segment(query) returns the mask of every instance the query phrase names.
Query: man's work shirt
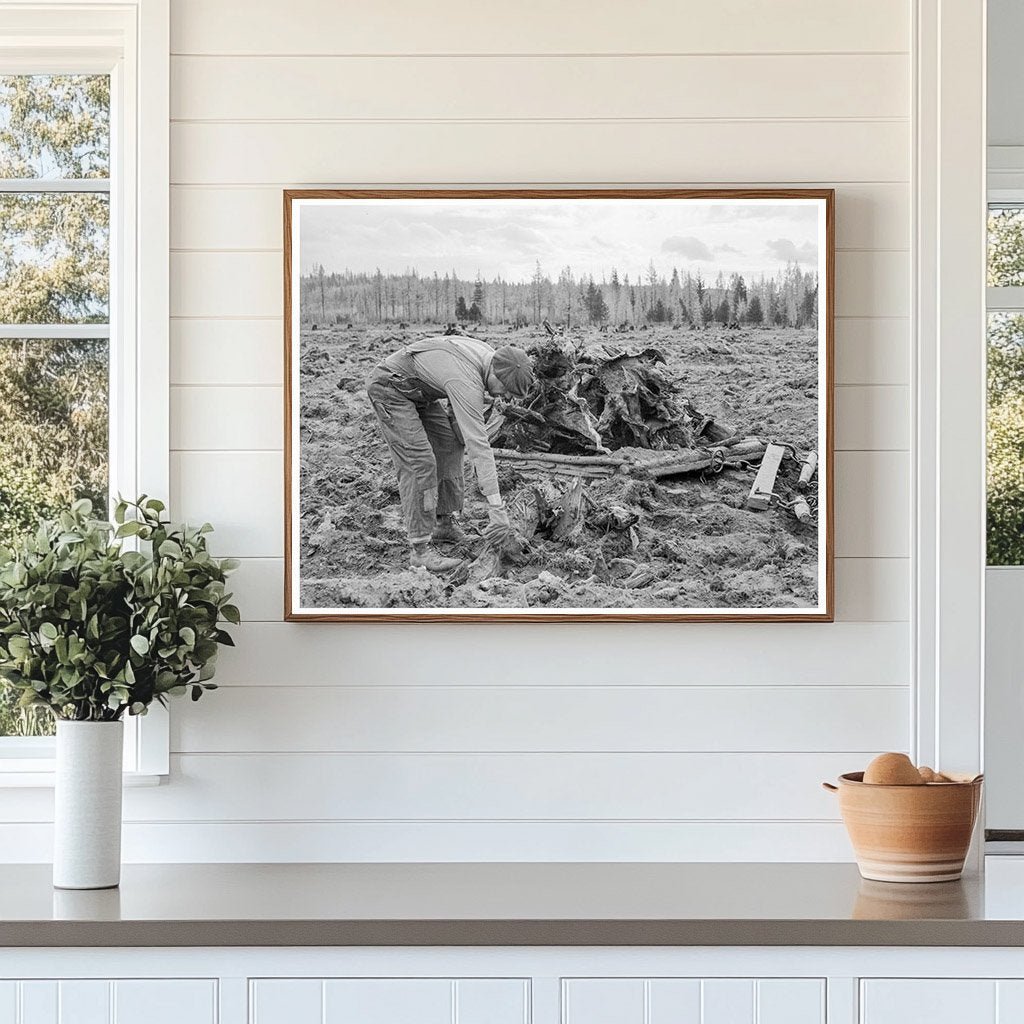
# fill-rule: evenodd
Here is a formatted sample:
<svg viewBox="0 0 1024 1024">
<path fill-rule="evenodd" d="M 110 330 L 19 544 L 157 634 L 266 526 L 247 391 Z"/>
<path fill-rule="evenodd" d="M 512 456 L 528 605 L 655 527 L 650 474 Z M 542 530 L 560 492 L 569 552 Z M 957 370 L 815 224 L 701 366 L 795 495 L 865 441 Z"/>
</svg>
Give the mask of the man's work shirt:
<svg viewBox="0 0 1024 1024">
<path fill-rule="evenodd" d="M 463 336 L 442 336 L 420 339 L 384 360 L 385 366 L 422 381 L 428 396 L 438 400 L 447 398 L 484 496 L 489 497 L 499 493 L 496 469 L 485 423 L 486 378 L 495 353 L 487 343 Z"/>
</svg>

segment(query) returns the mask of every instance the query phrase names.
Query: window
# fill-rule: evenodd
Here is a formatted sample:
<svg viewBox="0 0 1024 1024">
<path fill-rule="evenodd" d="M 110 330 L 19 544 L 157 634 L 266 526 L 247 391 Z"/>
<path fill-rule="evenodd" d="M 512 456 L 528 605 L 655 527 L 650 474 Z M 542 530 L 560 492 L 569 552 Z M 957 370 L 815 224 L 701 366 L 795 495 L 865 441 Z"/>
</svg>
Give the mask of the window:
<svg viewBox="0 0 1024 1024">
<path fill-rule="evenodd" d="M 168 224 L 169 44 L 167 0 L 125 0 L 117 4 L 78 0 L 0 4 L 0 335 L 0 544 L 55 506 L 84 495 L 105 512 L 112 494 L 168 496 Z M 49 719 L 27 717 L 0 686 L 0 784 L 46 784 L 51 776 L 53 749 Z M 150 776 L 168 772 L 167 715 L 156 708 L 149 716 L 127 720 L 125 770 Z"/>
<path fill-rule="evenodd" d="M 988 410 L 987 471 L 987 561 L 990 566 L 1024 566 L 1024 208 L 1023 204 L 990 206 L 988 221 L 988 363 L 987 386 Z"/>
<path fill-rule="evenodd" d="M 78 497 L 89 497 L 100 515 L 108 509 L 109 451 L 108 447 L 110 240 L 110 75 L 50 75 L 0 75 L 0 285 L 0 543 L 6 543 Z M 19 709 L 9 688 L 0 688 L 0 736 L 51 735 L 51 715 Z"/>
</svg>

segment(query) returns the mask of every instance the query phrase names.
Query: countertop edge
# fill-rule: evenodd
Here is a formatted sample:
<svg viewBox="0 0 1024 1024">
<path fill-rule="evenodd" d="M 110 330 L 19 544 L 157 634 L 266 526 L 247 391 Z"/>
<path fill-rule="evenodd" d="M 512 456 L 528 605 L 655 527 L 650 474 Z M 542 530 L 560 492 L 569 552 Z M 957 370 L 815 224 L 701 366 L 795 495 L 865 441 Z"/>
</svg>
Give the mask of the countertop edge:
<svg viewBox="0 0 1024 1024">
<path fill-rule="evenodd" d="M 933 920 L 929 921 L 743 920 L 395 920 L 352 920 L 54 921 L 5 922 L 0 927 L 0 948 L 75 947 L 194 947 L 511 946 L 587 946 L 770 947 L 775 946 L 1024 947 L 1024 921 Z"/>
</svg>

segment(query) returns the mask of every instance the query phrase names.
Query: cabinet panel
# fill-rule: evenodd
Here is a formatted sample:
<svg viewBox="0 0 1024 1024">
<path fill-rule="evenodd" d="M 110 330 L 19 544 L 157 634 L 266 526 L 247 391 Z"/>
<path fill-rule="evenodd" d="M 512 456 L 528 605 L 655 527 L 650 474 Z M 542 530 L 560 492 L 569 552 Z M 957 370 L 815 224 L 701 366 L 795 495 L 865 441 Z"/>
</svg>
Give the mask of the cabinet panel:
<svg viewBox="0 0 1024 1024">
<path fill-rule="evenodd" d="M 16 1019 L 18 994 L 17 982 L 11 981 L 0 981 L 0 1024 L 18 1024 Z"/>
<path fill-rule="evenodd" d="M 564 1024 L 644 1024 L 645 984 L 642 979 L 573 979 L 563 981 L 562 999 Z"/>
<path fill-rule="evenodd" d="M 114 1007 L 113 1024 L 217 1024 L 217 982 L 209 979 L 183 980 L 158 980 L 118 980 L 113 987 Z"/>
<path fill-rule="evenodd" d="M 990 980 L 915 979 L 911 980 L 870 980 L 862 982 L 861 1013 L 861 1024 L 999 1024 L 996 1014 L 996 983 Z M 1011 1019 L 1004 1019 L 1000 1024 L 1011 1024 Z"/>
<path fill-rule="evenodd" d="M 807 979 L 767 979 L 756 982 L 756 1024 L 824 1024 L 826 1019 L 825 1008 L 825 984 L 823 980 Z"/>
<path fill-rule="evenodd" d="M 702 1013 L 701 1024 L 755 1024 L 754 1011 L 754 981 L 742 979 L 712 979 L 702 982 Z"/>
<path fill-rule="evenodd" d="M 524 979 L 393 979 L 255 979 L 250 982 L 250 1024 L 450 1024 L 455 1019 L 461 1024 L 521 1024 L 528 1019 L 529 983 Z"/>
<path fill-rule="evenodd" d="M 698 979 L 654 979 L 649 984 L 648 1000 L 649 1012 L 649 1024 L 701 1024 L 701 992 L 702 982 Z"/>
<path fill-rule="evenodd" d="M 1024 1020 L 1024 981 L 1018 980 L 997 981 L 997 1024 L 1021 1024 Z"/>
<path fill-rule="evenodd" d="M 563 982 L 563 1019 L 566 1024 L 825 1024 L 825 985 L 822 979 L 655 979 L 571 979 Z"/>
<path fill-rule="evenodd" d="M 452 1024 L 452 983 L 442 979 L 413 980 L 409 979 L 347 979 L 325 981 L 323 1024 Z"/>
<path fill-rule="evenodd" d="M 25 981 L 20 984 L 20 1015 L 17 1019 L 17 1024 L 58 1024 L 58 983 L 54 981 Z"/>
<path fill-rule="evenodd" d="M 460 1024 L 523 1024 L 530 1019 L 529 1014 L 530 987 L 528 982 L 520 979 L 498 980 L 463 979 L 456 982 L 456 1013 L 453 1019 Z"/>
<path fill-rule="evenodd" d="M 112 982 L 105 980 L 63 980 L 58 983 L 58 1017 L 60 1024 L 107 1024 L 111 1019 L 111 1000 Z"/>
<path fill-rule="evenodd" d="M 251 1024 L 321 1024 L 323 1005 L 323 982 L 318 979 L 257 979 L 250 982 L 249 1016 Z"/>
<path fill-rule="evenodd" d="M 184 1024 L 217 1024 L 217 982 L 210 979 L 186 980 L 138 980 L 70 980 L 0 981 L 0 1024 Z"/>
</svg>

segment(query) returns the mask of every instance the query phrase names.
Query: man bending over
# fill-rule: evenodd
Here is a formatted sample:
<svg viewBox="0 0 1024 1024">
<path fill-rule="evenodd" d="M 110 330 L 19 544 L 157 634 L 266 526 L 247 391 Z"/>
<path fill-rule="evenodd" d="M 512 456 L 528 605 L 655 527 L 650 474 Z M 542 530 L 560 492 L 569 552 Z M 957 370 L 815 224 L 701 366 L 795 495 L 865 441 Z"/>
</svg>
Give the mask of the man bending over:
<svg viewBox="0 0 1024 1024">
<path fill-rule="evenodd" d="M 494 349 L 486 343 L 461 335 L 422 338 L 388 357 L 375 368 L 367 383 L 367 392 L 394 463 L 411 547 L 410 564 L 443 574 L 459 566 L 461 559 L 445 557 L 432 544 L 437 541 L 458 542 L 466 539 L 455 516 L 464 508 L 464 456 L 467 451 L 488 506 L 488 534 L 497 540 L 509 534 L 509 521 L 499 488 L 494 460 L 484 420 L 487 396 L 525 395 L 535 379 L 528 354 L 512 345 Z"/>
</svg>

